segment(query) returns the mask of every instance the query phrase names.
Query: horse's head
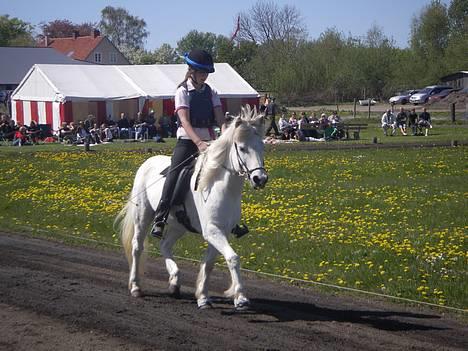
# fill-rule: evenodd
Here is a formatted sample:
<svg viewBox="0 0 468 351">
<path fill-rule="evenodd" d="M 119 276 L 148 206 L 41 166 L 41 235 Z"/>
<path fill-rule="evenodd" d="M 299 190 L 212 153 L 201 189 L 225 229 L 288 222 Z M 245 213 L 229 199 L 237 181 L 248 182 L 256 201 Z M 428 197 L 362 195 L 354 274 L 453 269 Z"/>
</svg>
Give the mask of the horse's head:
<svg viewBox="0 0 468 351">
<path fill-rule="evenodd" d="M 265 126 L 264 116 L 258 113 L 254 107 L 253 111 L 248 104 L 246 107 L 242 107 L 240 116 L 233 119 L 232 124 L 229 128 L 234 128 L 232 146 L 229 154 L 230 162 L 233 168 L 238 174 L 246 176 L 253 188 L 263 188 L 267 182 L 268 176 L 264 166 L 264 147 L 263 138 Z"/>
</svg>

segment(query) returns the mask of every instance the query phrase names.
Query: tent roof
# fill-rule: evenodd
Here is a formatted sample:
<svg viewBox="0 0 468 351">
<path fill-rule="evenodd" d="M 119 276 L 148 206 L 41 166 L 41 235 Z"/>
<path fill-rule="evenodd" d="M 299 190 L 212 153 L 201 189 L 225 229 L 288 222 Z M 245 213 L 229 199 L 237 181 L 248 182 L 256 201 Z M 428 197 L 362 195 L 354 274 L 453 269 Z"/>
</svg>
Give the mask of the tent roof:
<svg viewBox="0 0 468 351">
<path fill-rule="evenodd" d="M 38 47 L 0 47 L 0 84 L 19 84 L 27 72 L 35 64 L 80 64 L 80 62 L 68 57 L 52 48 Z"/>
<path fill-rule="evenodd" d="M 163 65 L 123 65 L 119 66 L 103 65 L 40 65 L 35 66 L 30 70 L 14 93 L 12 98 L 25 100 L 32 99 L 47 101 L 88 100 L 120 100 L 140 97 L 157 99 L 173 97 L 178 85 L 182 81 L 188 68 L 185 64 Z M 220 97 L 242 97 L 247 98 L 260 96 L 228 63 L 218 63 L 214 65 L 217 72 L 209 75 L 207 82 L 218 91 Z M 45 93 L 40 97 L 42 91 Z M 50 89 L 54 91 L 52 95 Z"/>
</svg>

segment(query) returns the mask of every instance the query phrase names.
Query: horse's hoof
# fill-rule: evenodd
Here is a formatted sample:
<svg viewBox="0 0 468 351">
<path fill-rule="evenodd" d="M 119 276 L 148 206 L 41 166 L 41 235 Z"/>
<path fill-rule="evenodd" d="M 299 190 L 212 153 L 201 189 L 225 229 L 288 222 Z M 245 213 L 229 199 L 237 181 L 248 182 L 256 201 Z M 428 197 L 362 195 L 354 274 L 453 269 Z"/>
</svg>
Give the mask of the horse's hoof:
<svg viewBox="0 0 468 351">
<path fill-rule="evenodd" d="M 235 306 L 235 310 L 239 312 L 246 311 L 250 310 L 250 303 L 248 300 L 247 302 L 243 302 L 239 303 Z"/>
<path fill-rule="evenodd" d="M 136 289 L 131 291 L 131 296 L 136 298 L 140 298 L 143 297 L 143 294 L 141 290 L 140 289 Z"/>
<path fill-rule="evenodd" d="M 235 300 L 235 310 L 238 311 L 246 311 L 250 309 L 250 302 L 247 298 L 243 297 L 241 297 Z"/>
<path fill-rule="evenodd" d="M 203 304 L 198 306 L 198 309 L 201 310 L 205 310 L 213 308 L 213 307 L 211 302 L 207 302 Z"/>
<path fill-rule="evenodd" d="M 198 309 L 200 310 L 204 310 L 209 309 L 213 307 L 212 304 L 211 300 L 208 298 L 202 298 L 197 300 Z"/>
<path fill-rule="evenodd" d="M 176 285 L 169 285 L 168 291 L 169 289 L 169 294 L 173 297 L 177 299 L 181 297 L 180 288 L 180 286 Z"/>
</svg>

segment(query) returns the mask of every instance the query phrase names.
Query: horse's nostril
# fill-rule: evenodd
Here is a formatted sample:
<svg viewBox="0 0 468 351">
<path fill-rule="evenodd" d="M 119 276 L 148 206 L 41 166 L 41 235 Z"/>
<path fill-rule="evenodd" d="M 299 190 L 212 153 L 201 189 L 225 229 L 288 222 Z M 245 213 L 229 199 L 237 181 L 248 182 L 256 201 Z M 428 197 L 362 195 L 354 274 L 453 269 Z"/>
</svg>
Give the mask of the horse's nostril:
<svg viewBox="0 0 468 351">
<path fill-rule="evenodd" d="M 256 176 L 255 177 L 254 175 L 253 180 L 255 184 L 260 184 L 261 180 L 260 177 Z"/>
</svg>

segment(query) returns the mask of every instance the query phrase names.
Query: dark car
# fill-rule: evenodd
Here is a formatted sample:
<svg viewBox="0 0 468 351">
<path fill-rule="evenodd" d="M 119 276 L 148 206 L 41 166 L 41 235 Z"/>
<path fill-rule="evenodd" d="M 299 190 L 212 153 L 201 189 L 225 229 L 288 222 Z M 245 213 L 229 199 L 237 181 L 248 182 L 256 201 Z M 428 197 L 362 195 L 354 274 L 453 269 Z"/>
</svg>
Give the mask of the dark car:
<svg viewBox="0 0 468 351">
<path fill-rule="evenodd" d="M 438 93 L 430 96 L 428 99 L 428 103 L 434 103 L 439 101 L 443 99 L 453 92 L 458 90 L 452 89 L 445 89 Z"/>
<path fill-rule="evenodd" d="M 443 91 L 443 90 L 452 89 L 452 87 L 448 86 L 439 86 L 436 85 L 432 86 L 428 86 L 422 90 L 417 93 L 413 94 L 410 98 L 410 102 L 413 104 L 420 104 L 427 103 L 430 96 L 437 94 Z"/>
</svg>

